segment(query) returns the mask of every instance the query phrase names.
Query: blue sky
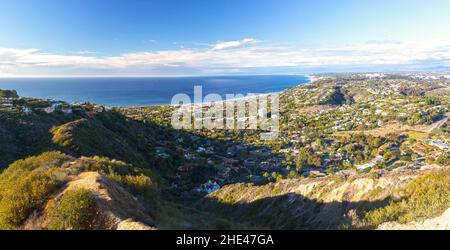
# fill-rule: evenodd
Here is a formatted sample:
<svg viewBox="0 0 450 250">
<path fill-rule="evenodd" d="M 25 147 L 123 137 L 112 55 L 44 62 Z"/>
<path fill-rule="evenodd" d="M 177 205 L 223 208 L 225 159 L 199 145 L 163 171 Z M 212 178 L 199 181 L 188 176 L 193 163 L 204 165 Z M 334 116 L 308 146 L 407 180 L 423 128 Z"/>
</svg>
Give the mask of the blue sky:
<svg viewBox="0 0 450 250">
<path fill-rule="evenodd" d="M 449 67 L 450 23 L 450 1 L 442 0 L 390 0 L 321 0 L 317 1 L 285 0 L 209 0 L 158 1 L 130 0 L 0 0 L 0 75 L 179 75 L 296 73 L 322 71 L 386 69 L 423 69 L 429 67 Z"/>
</svg>

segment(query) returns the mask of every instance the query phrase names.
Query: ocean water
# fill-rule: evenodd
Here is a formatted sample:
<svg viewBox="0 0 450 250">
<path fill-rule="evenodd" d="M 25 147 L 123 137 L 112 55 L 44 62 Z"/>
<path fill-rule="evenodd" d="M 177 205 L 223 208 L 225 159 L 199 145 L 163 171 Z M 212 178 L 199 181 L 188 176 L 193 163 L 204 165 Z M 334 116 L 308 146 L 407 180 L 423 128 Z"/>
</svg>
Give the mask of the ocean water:
<svg viewBox="0 0 450 250">
<path fill-rule="evenodd" d="M 21 97 L 32 97 L 59 100 L 63 100 L 70 103 L 80 101 L 87 101 L 110 106 L 132 106 L 153 105 L 170 104 L 172 97 L 176 94 L 181 93 L 188 94 L 193 100 L 194 86 L 202 86 L 203 96 L 212 93 L 218 94 L 225 98 L 225 94 L 241 94 L 246 95 L 249 93 L 261 94 L 281 91 L 287 88 L 310 82 L 307 76 L 290 76 L 228 76 L 194 77 L 122 77 L 98 78 L 0 78 L 0 89 L 15 89 Z"/>
</svg>

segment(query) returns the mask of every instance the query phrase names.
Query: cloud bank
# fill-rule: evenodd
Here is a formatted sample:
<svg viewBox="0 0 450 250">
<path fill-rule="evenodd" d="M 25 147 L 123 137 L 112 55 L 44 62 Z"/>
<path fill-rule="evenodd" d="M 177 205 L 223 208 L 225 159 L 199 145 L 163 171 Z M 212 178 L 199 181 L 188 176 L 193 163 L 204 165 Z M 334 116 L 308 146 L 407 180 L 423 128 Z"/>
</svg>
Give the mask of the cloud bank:
<svg viewBox="0 0 450 250">
<path fill-rule="evenodd" d="M 387 41 L 373 41 L 365 43 L 323 48 L 303 48 L 293 45 L 283 45 L 266 42 L 251 38 L 246 38 L 241 40 L 231 41 L 220 41 L 207 47 L 199 48 L 137 52 L 108 57 L 101 57 L 92 52 L 86 53 L 61 54 L 47 53 L 38 49 L 28 49 L 0 48 L 0 76 L 52 75 L 56 76 L 67 75 L 198 75 L 252 73 L 263 72 L 267 73 L 288 72 L 312 72 L 320 70 L 334 71 L 334 69 L 379 68 L 389 67 L 393 70 L 400 70 L 405 68 L 424 69 L 430 66 L 450 68 L 450 43 L 446 44 L 419 43 Z"/>
</svg>

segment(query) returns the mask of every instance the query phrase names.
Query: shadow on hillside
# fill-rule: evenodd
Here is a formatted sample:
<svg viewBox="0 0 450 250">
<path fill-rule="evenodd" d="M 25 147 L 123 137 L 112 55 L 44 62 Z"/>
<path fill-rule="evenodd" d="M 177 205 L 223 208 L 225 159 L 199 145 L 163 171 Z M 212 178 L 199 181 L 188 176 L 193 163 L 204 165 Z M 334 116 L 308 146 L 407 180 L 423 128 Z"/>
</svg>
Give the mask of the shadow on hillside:
<svg viewBox="0 0 450 250">
<path fill-rule="evenodd" d="M 359 229 L 351 224 L 358 222 L 364 211 L 370 210 L 386 206 L 390 199 L 371 201 L 348 202 L 350 201 L 324 203 L 314 199 L 310 199 L 296 193 L 287 193 L 282 195 L 262 198 L 251 202 L 234 202 L 226 201 L 227 195 L 234 195 L 229 193 L 223 197 L 226 200 L 220 200 L 215 197 L 205 197 L 202 201 L 197 204 L 199 210 L 206 211 L 214 211 L 214 214 L 222 216 L 234 222 L 242 223 L 254 228 L 279 229 L 295 229 L 299 230 L 304 229 Z"/>
<path fill-rule="evenodd" d="M 228 141 L 221 138 L 209 138 L 196 133 L 173 129 L 150 121 L 145 122 L 132 119 L 117 111 L 107 111 L 91 114 L 86 111 L 78 110 L 72 114 L 64 114 L 60 111 L 49 114 L 37 112 L 27 116 L 11 117 L 0 123 L 0 166 L 4 168 L 15 161 L 31 155 L 38 155 L 47 151 L 57 150 L 76 157 L 85 156 L 103 156 L 133 164 L 137 167 L 157 172 L 162 177 L 168 180 L 167 184 L 173 183 L 175 176 L 184 180 L 178 186 L 184 187 L 186 192 L 216 176 L 226 168 L 230 168 L 231 178 L 223 178 L 226 183 L 241 182 L 256 182 L 246 177 L 260 173 L 257 162 L 259 156 L 250 154 L 251 149 L 272 152 L 271 148 L 264 146 L 257 147 Z M 215 148 L 212 153 L 205 152 L 197 153 L 201 148 L 206 149 L 210 147 Z M 188 160 L 186 156 L 193 152 L 198 155 L 195 160 Z M 227 148 L 239 148 L 230 155 Z M 180 138 L 184 139 L 184 143 L 177 142 Z M 244 166 L 246 162 L 248 166 Z"/>
<path fill-rule="evenodd" d="M 256 146 L 238 143 L 222 138 L 224 137 L 214 138 L 204 136 L 199 133 L 173 129 L 151 121 L 136 120 L 116 111 L 105 111 L 89 117 L 82 116 L 58 127 L 51 132 L 47 132 L 49 141 L 53 139 L 53 150 L 58 150 L 77 157 L 84 156 L 102 156 L 123 161 L 143 169 L 147 169 L 157 174 L 167 186 L 175 186 L 175 193 L 181 193 L 180 198 L 202 184 L 210 180 L 228 184 L 238 182 L 257 183 L 262 181 L 249 178 L 249 176 L 262 176 L 262 171 L 258 164 L 261 160 L 258 152 L 265 152 L 265 157 L 276 158 L 279 163 L 282 156 L 272 153 L 272 148 L 265 146 Z M 280 167 L 276 168 L 272 164 L 270 171 L 277 170 L 281 171 Z M 208 152 L 211 147 L 212 151 Z"/>
<path fill-rule="evenodd" d="M 144 128 L 139 135 L 135 136 L 137 140 L 131 145 L 138 150 L 144 149 L 146 156 L 152 155 L 154 158 L 160 158 L 159 164 L 166 165 L 162 162 L 169 162 L 172 168 L 175 167 L 182 172 L 193 172 L 197 175 L 203 176 L 195 168 L 208 165 L 214 172 L 229 166 L 235 172 L 241 171 L 244 175 L 253 174 L 258 171 L 258 162 L 269 157 L 274 158 L 281 157 L 281 154 L 273 153 L 272 148 L 264 145 L 256 146 L 249 143 L 241 143 L 226 139 L 223 137 L 231 137 L 232 132 L 229 133 L 225 132 L 224 136 L 216 138 L 206 136 L 201 134 L 202 131 L 194 131 L 177 130 L 149 121 L 144 122 L 137 120 L 128 120 L 128 128 L 138 124 Z M 250 180 L 239 179 L 239 182 L 254 182 Z M 202 171 L 208 173 L 207 169 L 203 168 Z M 194 159 L 189 158 L 194 154 Z M 259 154 L 254 152 L 265 152 Z M 151 138 L 147 138 L 149 133 Z M 253 131 L 248 133 L 257 133 Z M 207 151 L 212 148 L 211 152 Z M 129 119 L 123 116 L 124 119 Z"/>
</svg>

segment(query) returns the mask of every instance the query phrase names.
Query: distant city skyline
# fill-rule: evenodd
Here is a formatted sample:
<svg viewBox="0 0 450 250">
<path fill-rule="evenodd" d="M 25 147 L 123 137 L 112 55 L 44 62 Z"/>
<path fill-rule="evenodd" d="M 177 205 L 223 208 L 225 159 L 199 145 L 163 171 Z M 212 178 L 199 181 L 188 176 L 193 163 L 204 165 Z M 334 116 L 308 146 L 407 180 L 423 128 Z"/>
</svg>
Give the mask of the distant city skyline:
<svg viewBox="0 0 450 250">
<path fill-rule="evenodd" d="M 309 1 L 288 0 L 274 1 L 241 0 L 189 1 L 133 1 L 105 0 L 94 1 L 19 0 L 0 2 L 0 77 L 13 76 L 170 76 L 264 74 L 299 74 L 323 72 L 450 70 L 450 2 L 437 0 L 425 1 L 418 0 L 376 1 L 363 0 L 357 1 L 348 0 L 336 1 L 329 0 Z"/>
</svg>

